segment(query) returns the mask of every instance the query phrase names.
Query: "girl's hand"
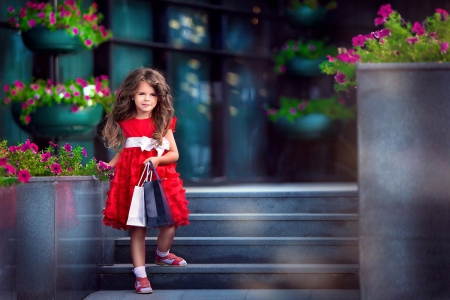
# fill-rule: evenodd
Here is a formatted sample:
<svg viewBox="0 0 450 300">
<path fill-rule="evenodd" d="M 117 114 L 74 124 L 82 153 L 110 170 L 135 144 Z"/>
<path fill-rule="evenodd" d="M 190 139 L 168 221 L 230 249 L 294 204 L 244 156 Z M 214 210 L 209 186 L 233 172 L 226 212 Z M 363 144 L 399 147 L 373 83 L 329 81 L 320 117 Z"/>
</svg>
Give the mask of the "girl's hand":
<svg viewBox="0 0 450 300">
<path fill-rule="evenodd" d="M 145 164 L 150 161 L 152 162 L 155 168 L 155 170 L 158 166 L 160 162 L 159 157 L 151 157 L 147 159 L 144 161 L 144 165 Z"/>
</svg>

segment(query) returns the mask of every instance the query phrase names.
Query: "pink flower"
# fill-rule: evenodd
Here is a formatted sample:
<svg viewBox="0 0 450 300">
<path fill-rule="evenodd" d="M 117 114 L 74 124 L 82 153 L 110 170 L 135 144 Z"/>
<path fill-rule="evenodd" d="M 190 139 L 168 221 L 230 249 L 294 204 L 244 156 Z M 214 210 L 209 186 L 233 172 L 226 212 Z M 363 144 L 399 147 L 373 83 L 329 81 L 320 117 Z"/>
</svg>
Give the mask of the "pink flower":
<svg viewBox="0 0 450 300">
<path fill-rule="evenodd" d="M 76 91 L 72 94 L 74 94 L 74 96 L 80 96 L 80 92 Z"/>
<path fill-rule="evenodd" d="M 88 101 L 90 100 L 90 97 L 87 95 L 85 95 L 84 98 L 87 102 Z"/>
<path fill-rule="evenodd" d="M 344 62 L 354 63 L 359 61 L 360 60 L 360 56 L 358 55 L 354 49 L 349 49 L 347 52 L 339 54 L 336 58 Z"/>
<path fill-rule="evenodd" d="M 79 32 L 78 28 L 74 27 L 72 30 L 73 34 L 77 35 Z"/>
<path fill-rule="evenodd" d="M 26 8 L 22 7 L 20 10 L 19 15 L 19 17 L 23 18 L 26 17 Z"/>
<path fill-rule="evenodd" d="M 26 115 L 25 117 L 25 121 L 28 125 L 31 121 L 31 119 L 30 115 Z"/>
<path fill-rule="evenodd" d="M 437 8 L 436 11 L 436 13 L 439 13 L 441 15 L 441 19 L 444 20 L 445 20 L 447 15 L 448 15 L 448 12 L 446 10 L 439 8 Z"/>
<path fill-rule="evenodd" d="M 98 164 L 101 170 L 106 170 L 111 169 L 111 167 L 107 165 L 102 161 L 101 160 Z"/>
<path fill-rule="evenodd" d="M 52 147 L 56 147 L 59 145 L 55 143 L 54 143 L 51 141 L 49 141 L 49 143 Z"/>
<path fill-rule="evenodd" d="M 294 108 L 290 108 L 289 111 L 289 112 L 291 115 L 295 115 L 297 112 L 298 111 Z"/>
<path fill-rule="evenodd" d="M 4 165 L 5 170 L 7 174 L 15 174 L 16 171 L 14 167 L 8 164 Z"/>
<path fill-rule="evenodd" d="M 316 46 L 312 44 L 311 44 L 309 45 L 308 46 L 309 50 L 312 52 L 316 50 Z"/>
<path fill-rule="evenodd" d="M 31 143 L 31 148 L 33 149 L 34 153 L 37 153 L 39 151 L 38 147 L 35 143 Z"/>
<path fill-rule="evenodd" d="M 26 109 L 28 106 L 28 104 L 24 102 L 23 104 L 22 102 L 22 109 Z"/>
<path fill-rule="evenodd" d="M 11 90 L 11 94 L 13 95 L 16 95 L 17 93 L 17 91 L 15 90 Z"/>
<path fill-rule="evenodd" d="M 11 153 L 14 153 L 18 151 L 19 149 L 19 147 L 17 146 L 12 146 L 8 148 Z"/>
<path fill-rule="evenodd" d="M 30 179 L 30 174 L 28 170 L 24 169 L 25 170 L 20 170 L 18 173 L 18 180 L 23 183 L 27 183 Z"/>
<path fill-rule="evenodd" d="M 35 103 L 34 99 L 31 98 L 27 100 L 27 104 L 29 105 L 33 105 Z"/>
<path fill-rule="evenodd" d="M 283 65 L 279 67 L 280 74 L 281 73 L 285 73 L 286 71 L 286 66 Z"/>
<path fill-rule="evenodd" d="M 71 167 L 70 167 L 68 167 L 68 171 L 70 171 L 71 173 L 72 169 Z"/>
<path fill-rule="evenodd" d="M 41 155 L 41 162 L 46 162 L 51 158 L 51 154 L 50 152 L 46 152 L 42 154 Z"/>
<path fill-rule="evenodd" d="M 449 42 L 445 42 L 440 44 L 441 48 L 441 52 L 442 54 L 446 53 L 449 46 Z"/>
<path fill-rule="evenodd" d="M 10 90 L 10 86 L 9 85 L 5 85 L 4 87 L 4 91 L 7 92 Z"/>
<path fill-rule="evenodd" d="M 411 44 L 414 44 L 420 40 L 416 37 L 411 37 L 413 38 L 407 38 L 406 41 Z"/>
<path fill-rule="evenodd" d="M 15 11 L 14 7 L 10 6 L 9 6 L 7 10 L 8 10 L 9 13 L 14 13 Z"/>
<path fill-rule="evenodd" d="M 75 104 L 74 104 L 71 109 L 72 114 L 73 113 L 76 113 L 79 109 L 79 107 Z"/>
<path fill-rule="evenodd" d="M 29 26 L 32 27 L 36 26 L 36 21 L 34 19 L 30 19 L 28 22 Z"/>
<path fill-rule="evenodd" d="M 82 154 L 85 156 L 83 157 L 87 157 L 87 153 L 85 148 L 82 148 Z"/>
<path fill-rule="evenodd" d="M 104 75 L 100 75 L 100 79 L 103 80 L 108 80 L 108 76 Z"/>
<path fill-rule="evenodd" d="M 76 83 L 82 86 L 83 88 L 87 86 L 87 82 L 83 79 L 81 78 L 77 78 L 76 81 Z"/>
<path fill-rule="evenodd" d="M 377 14 L 384 18 L 388 17 L 393 11 L 391 7 L 391 4 L 385 4 L 387 5 L 382 5 L 379 10 Z"/>
<path fill-rule="evenodd" d="M 61 166 L 57 163 L 55 163 L 51 165 L 51 172 L 55 174 L 56 175 L 60 174 L 62 171 Z"/>
<path fill-rule="evenodd" d="M 44 12 L 40 12 L 38 15 L 38 17 L 42 18 L 43 19 L 44 19 L 46 15 L 45 14 Z"/>
<path fill-rule="evenodd" d="M 308 106 L 309 102 L 305 101 L 307 102 L 303 102 L 298 105 L 298 109 L 301 111 L 302 111 Z"/>
<path fill-rule="evenodd" d="M 375 18 L 374 22 L 375 26 L 383 25 L 386 21 L 386 19 L 384 18 L 379 17 Z"/>
<path fill-rule="evenodd" d="M 335 77 L 334 77 L 337 82 L 342 85 L 344 83 L 346 79 L 346 75 L 342 73 L 337 73 Z"/>
<path fill-rule="evenodd" d="M 71 152 L 72 150 L 72 148 L 70 144 L 68 143 L 66 143 L 64 147 L 62 148 L 64 148 L 66 152 Z"/>
<path fill-rule="evenodd" d="M 329 61 L 330 62 L 334 62 L 335 60 L 331 55 L 327 55 L 327 57 Z"/>
<path fill-rule="evenodd" d="M 0 158 L 0 166 L 5 166 L 7 163 L 7 158 Z"/>
<path fill-rule="evenodd" d="M 24 84 L 20 81 L 16 80 L 15 82 L 14 80 L 14 84 L 16 88 L 20 90 L 24 88 Z"/>
<path fill-rule="evenodd" d="M 364 46 L 364 44 L 367 38 L 364 36 L 360 34 L 359 35 L 352 38 L 352 45 L 355 46 L 360 46 L 360 47 Z"/>
<path fill-rule="evenodd" d="M 48 79 L 47 82 L 48 85 L 50 86 L 54 84 L 52 80 L 50 79 Z"/>
<path fill-rule="evenodd" d="M 91 47 L 92 45 L 92 41 L 89 39 L 88 39 L 84 42 L 87 47 Z"/>
<path fill-rule="evenodd" d="M 298 46 L 297 45 L 293 45 L 292 48 L 293 51 L 297 51 L 298 50 Z"/>
<path fill-rule="evenodd" d="M 49 20 L 51 25 L 54 25 L 56 23 L 55 14 L 56 13 L 52 12 L 49 14 Z"/>
<path fill-rule="evenodd" d="M 415 22 L 412 29 L 413 31 L 414 32 L 419 36 L 423 35 L 425 33 L 425 29 L 419 22 Z"/>
<path fill-rule="evenodd" d="M 40 87 L 36 84 L 30 84 L 30 87 L 35 91 L 37 91 L 39 88 Z"/>
<path fill-rule="evenodd" d="M 8 104 L 11 103 L 11 99 L 8 97 L 7 96 L 4 100 L 4 104 Z"/>
<path fill-rule="evenodd" d="M 64 92 L 64 96 L 66 99 L 70 99 L 71 96 L 70 93 L 66 92 L 65 94 Z"/>
</svg>

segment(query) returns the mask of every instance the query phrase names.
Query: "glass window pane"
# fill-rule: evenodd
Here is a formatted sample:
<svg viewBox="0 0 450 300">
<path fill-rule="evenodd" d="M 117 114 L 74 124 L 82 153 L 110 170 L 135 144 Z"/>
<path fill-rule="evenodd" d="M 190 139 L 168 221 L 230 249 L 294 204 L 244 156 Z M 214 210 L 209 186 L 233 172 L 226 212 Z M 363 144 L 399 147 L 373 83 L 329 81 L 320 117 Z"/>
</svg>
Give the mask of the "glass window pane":
<svg viewBox="0 0 450 300">
<path fill-rule="evenodd" d="M 118 45 L 113 45 L 112 66 L 112 77 L 111 81 L 112 89 L 116 90 L 129 72 L 136 68 L 143 66 L 146 67 L 151 67 L 152 63 L 152 51 L 146 48 L 132 46 Z"/>
<path fill-rule="evenodd" d="M 150 1 L 114 0 L 113 3 L 112 29 L 114 37 L 128 39 L 151 41 L 153 40 L 152 6 Z"/>
<path fill-rule="evenodd" d="M 225 47 L 227 50 L 239 52 L 264 53 L 268 51 L 267 45 L 265 45 L 264 32 L 265 21 L 254 17 L 231 14 L 227 16 L 227 29 L 225 35 Z"/>
<path fill-rule="evenodd" d="M 20 80 L 26 83 L 30 83 L 32 79 L 33 54 L 24 45 L 20 35 L 15 31 L 7 29 L 0 29 L 0 40 L 2 41 L 0 44 L 0 69 L 4 71 L 0 73 L 0 82 L 2 86 L 13 83 L 16 80 Z M 0 105 L 0 139 L 7 139 L 10 145 L 15 145 L 19 142 L 23 143 L 28 138 L 28 134 L 21 130 L 13 121 L 10 110 L 11 110 L 10 106 L 6 106 Z M 4 99 L 5 93 L 2 87 L 0 94 L 0 99 Z"/>
<path fill-rule="evenodd" d="M 70 79 L 75 79 L 80 77 L 86 79 L 90 78 L 93 74 L 94 56 L 93 51 L 86 51 L 88 50 L 73 54 L 66 54 L 58 56 L 59 62 L 59 71 L 60 81 L 64 82 Z"/>
<path fill-rule="evenodd" d="M 208 48 L 210 47 L 210 41 L 208 25 L 208 15 L 205 11 L 179 7 L 169 7 L 168 12 L 169 40 L 172 45 L 176 47 Z"/>
<path fill-rule="evenodd" d="M 174 92 L 176 117 L 178 117 L 178 121 L 175 134 L 176 140 L 180 155 L 177 168 L 183 178 L 205 178 L 210 177 L 211 151 L 211 142 L 210 138 L 211 126 L 210 103 L 209 60 L 202 56 L 173 53 L 171 56 L 171 81 Z"/>
<path fill-rule="evenodd" d="M 230 133 L 228 142 L 229 148 L 227 152 L 230 158 L 226 168 L 226 174 L 229 179 L 250 179 L 259 177 L 265 175 L 265 152 L 266 134 L 264 129 L 266 124 L 264 106 L 267 100 L 267 91 L 263 88 L 259 88 L 257 84 L 257 72 L 252 70 L 246 63 L 228 60 L 227 63 L 227 79 L 226 77 L 229 106 L 229 131 Z"/>
</svg>

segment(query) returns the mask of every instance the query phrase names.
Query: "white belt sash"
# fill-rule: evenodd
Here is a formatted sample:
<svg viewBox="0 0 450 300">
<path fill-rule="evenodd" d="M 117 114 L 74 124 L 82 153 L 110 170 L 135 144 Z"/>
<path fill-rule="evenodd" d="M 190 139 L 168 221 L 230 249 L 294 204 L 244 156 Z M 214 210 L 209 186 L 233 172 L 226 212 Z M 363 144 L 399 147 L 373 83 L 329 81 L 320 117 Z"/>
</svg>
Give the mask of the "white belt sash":
<svg viewBox="0 0 450 300">
<path fill-rule="evenodd" d="M 164 137 L 162 139 L 162 145 L 158 145 L 158 143 L 156 139 L 151 138 L 144 136 L 142 137 L 131 137 L 126 139 L 125 148 L 140 147 L 142 151 L 150 151 L 154 149 L 156 149 L 158 156 L 161 156 L 165 150 L 169 150 L 170 146 L 170 142 Z"/>
</svg>

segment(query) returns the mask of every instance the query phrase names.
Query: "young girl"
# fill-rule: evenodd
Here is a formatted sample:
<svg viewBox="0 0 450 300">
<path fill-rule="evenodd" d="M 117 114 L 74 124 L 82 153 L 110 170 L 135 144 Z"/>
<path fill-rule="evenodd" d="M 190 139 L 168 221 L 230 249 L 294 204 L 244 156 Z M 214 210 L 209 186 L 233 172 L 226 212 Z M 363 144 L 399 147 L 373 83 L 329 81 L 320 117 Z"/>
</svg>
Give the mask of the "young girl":
<svg viewBox="0 0 450 300">
<path fill-rule="evenodd" d="M 155 257 L 155 261 L 157 265 L 187 266 L 186 260 L 169 252 L 177 227 L 189 224 L 188 218 L 189 212 L 181 179 L 175 168 L 179 156 L 173 133 L 176 120 L 174 116 L 173 99 L 170 93 L 170 89 L 162 74 L 150 68 L 138 68 L 130 73 L 125 79 L 118 90 L 116 102 L 112 110 L 107 116 L 107 121 L 103 131 L 103 137 L 109 147 L 119 151 L 107 165 L 116 168 L 104 210 L 103 224 L 118 229 L 130 229 L 131 242 L 130 246 L 132 262 L 134 267 L 133 271 L 136 276 L 135 288 L 138 293 L 152 293 L 152 289 L 145 270 L 145 245 L 146 227 L 126 226 L 133 191 L 144 169 L 144 165 L 149 161 L 153 163 L 162 181 L 175 222 L 173 226 L 159 227 Z"/>
</svg>

